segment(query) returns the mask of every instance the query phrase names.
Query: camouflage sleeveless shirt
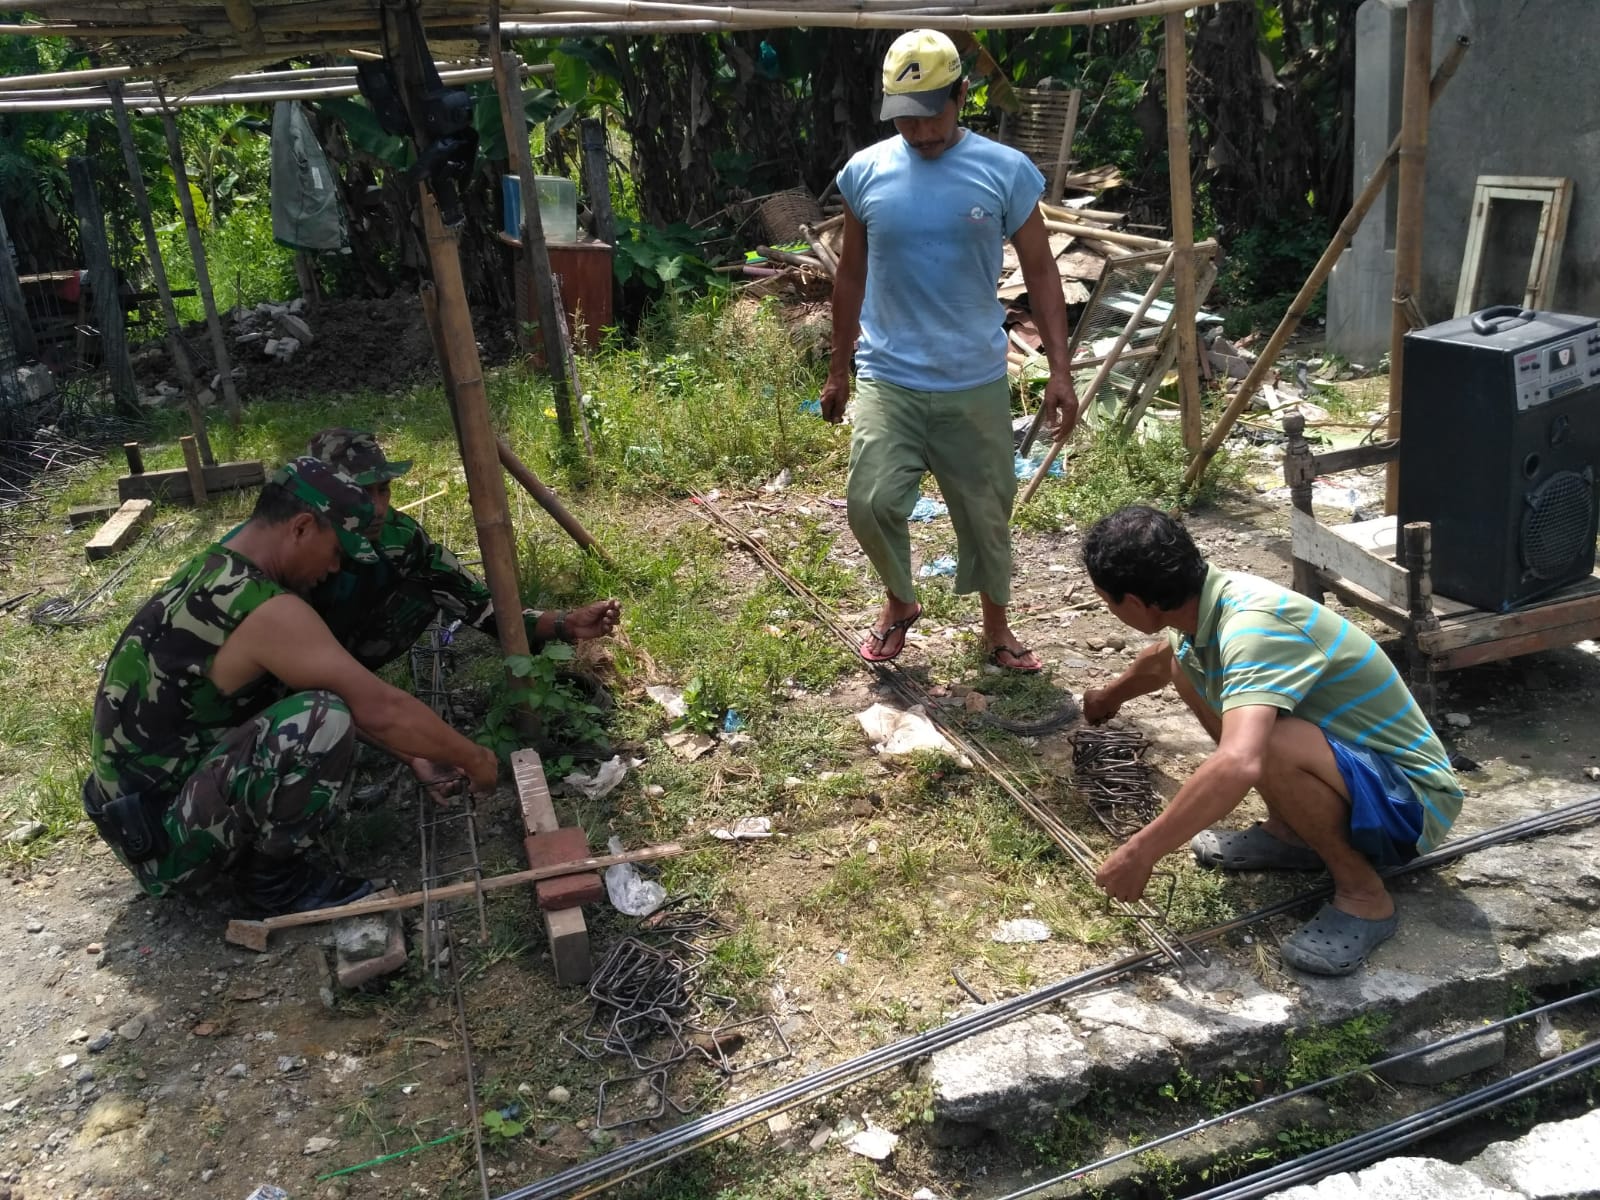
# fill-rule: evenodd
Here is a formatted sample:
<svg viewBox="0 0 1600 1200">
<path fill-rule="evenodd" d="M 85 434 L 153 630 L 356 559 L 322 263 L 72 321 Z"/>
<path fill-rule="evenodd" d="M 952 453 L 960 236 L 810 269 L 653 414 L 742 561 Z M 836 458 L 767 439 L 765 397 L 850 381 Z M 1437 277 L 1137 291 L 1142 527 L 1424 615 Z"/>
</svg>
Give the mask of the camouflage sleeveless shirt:
<svg viewBox="0 0 1600 1200">
<path fill-rule="evenodd" d="M 227 637 L 262 603 L 286 591 L 246 558 L 216 542 L 185 565 L 136 614 L 109 657 L 95 702 L 91 745 L 92 769 L 104 793 L 173 797 L 214 746 L 231 729 L 283 695 L 282 685 L 268 674 L 225 696 L 208 677 L 211 662 Z"/>
</svg>

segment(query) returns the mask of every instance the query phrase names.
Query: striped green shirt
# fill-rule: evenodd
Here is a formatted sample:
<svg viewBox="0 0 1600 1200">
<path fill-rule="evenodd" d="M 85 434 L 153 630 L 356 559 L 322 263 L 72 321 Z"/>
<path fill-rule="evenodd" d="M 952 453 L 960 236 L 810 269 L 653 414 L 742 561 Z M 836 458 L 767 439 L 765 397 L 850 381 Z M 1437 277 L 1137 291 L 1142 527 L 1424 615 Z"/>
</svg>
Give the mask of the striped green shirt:
<svg viewBox="0 0 1600 1200">
<path fill-rule="evenodd" d="M 1446 751 L 1390 661 L 1370 637 L 1328 608 L 1303 595 L 1252 575 L 1224 571 L 1210 566 L 1201 592 L 1198 629 L 1193 640 L 1175 629 L 1168 632 L 1180 665 L 1211 706 L 1221 712 L 1250 705 L 1268 705 L 1313 723 L 1332 736 L 1382 755 L 1398 765 L 1424 807 L 1425 817 L 1419 852 L 1428 852 L 1442 840 L 1461 809 L 1463 796 Z"/>
</svg>

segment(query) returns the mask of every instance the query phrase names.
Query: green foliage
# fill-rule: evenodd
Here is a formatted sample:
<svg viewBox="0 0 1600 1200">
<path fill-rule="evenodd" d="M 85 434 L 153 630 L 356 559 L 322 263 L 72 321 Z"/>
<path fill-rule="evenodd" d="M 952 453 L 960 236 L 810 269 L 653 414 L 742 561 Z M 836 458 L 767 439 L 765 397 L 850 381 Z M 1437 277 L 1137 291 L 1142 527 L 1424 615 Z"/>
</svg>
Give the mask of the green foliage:
<svg viewBox="0 0 1600 1200">
<path fill-rule="evenodd" d="M 525 1131 L 525 1123 L 505 1114 L 507 1110 L 490 1109 L 482 1114 L 480 1120 L 487 1139 L 492 1146 L 502 1146 L 520 1137 Z"/>
<path fill-rule="evenodd" d="M 543 737 L 558 744 L 603 743 L 606 731 L 596 719 L 601 710 L 582 696 L 572 684 L 558 677 L 560 665 L 572 661 L 574 648 L 565 642 L 550 642 L 536 654 L 509 656 L 505 660 L 509 673 L 518 683 L 496 689 L 476 740 L 493 749 L 503 761 L 526 742 L 517 725 L 518 710 L 525 707 L 533 712 Z M 545 764 L 552 777 L 563 777 L 574 763 L 571 755 L 563 755 Z"/>
<path fill-rule="evenodd" d="M 1227 336 L 1238 337 L 1254 329 L 1275 328 L 1326 247 L 1331 230 L 1309 212 L 1229 233 L 1224 241 L 1228 249 L 1217 279 L 1216 295 L 1228 308 L 1225 329 Z M 1326 313 L 1326 285 L 1309 304 L 1306 317 L 1317 318 Z"/>
<path fill-rule="evenodd" d="M 1031 503 L 1017 508 L 1016 521 L 1028 529 L 1055 530 L 1068 520 L 1083 528 L 1107 514 L 1129 504 L 1141 503 L 1163 508 L 1176 507 L 1183 498 L 1182 481 L 1190 459 L 1177 429 L 1164 422 L 1153 437 L 1125 439 L 1112 430 L 1095 430 L 1090 438 L 1080 440 L 1063 479 L 1047 478 Z M 1198 506 L 1210 503 L 1242 477 L 1242 466 L 1231 461 L 1225 450 L 1220 451 L 1188 503 Z"/>
<path fill-rule="evenodd" d="M 1383 1056 L 1384 1048 L 1381 1036 L 1390 1021 L 1386 1014 L 1368 1012 L 1331 1028 L 1314 1028 L 1302 1033 L 1292 1033 L 1286 1038 L 1287 1064 L 1284 1074 L 1284 1086 L 1294 1088 L 1362 1068 Z"/>
<path fill-rule="evenodd" d="M 695 675 L 684 689 L 685 714 L 677 724 L 677 728 L 712 735 L 722 726 L 728 707 L 725 697 L 725 687 L 721 681 L 701 675 Z"/>
<path fill-rule="evenodd" d="M 222 311 L 297 294 L 298 286 L 294 269 L 294 252 L 273 240 L 270 209 L 263 194 L 259 203 L 238 204 L 228 217 L 213 221 L 201 234 L 217 307 Z M 182 219 L 157 231 L 170 283 L 174 289 L 194 289 L 195 274 Z M 199 296 L 175 297 L 174 303 L 181 320 L 193 322 L 205 319 Z"/>
<path fill-rule="evenodd" d="M 615 217 L 618 237 L 614 248 L 613 269 L 617 281 L 623 286 L 640 285 L 651 298 L 700 292 L 712 287 L 726 288 L 725 282 L 700 255 L 700 247 L 707 235 L 685 224 L 675 223 L 664 228 L 637 221 L 619 214 Z"/>
</svg>

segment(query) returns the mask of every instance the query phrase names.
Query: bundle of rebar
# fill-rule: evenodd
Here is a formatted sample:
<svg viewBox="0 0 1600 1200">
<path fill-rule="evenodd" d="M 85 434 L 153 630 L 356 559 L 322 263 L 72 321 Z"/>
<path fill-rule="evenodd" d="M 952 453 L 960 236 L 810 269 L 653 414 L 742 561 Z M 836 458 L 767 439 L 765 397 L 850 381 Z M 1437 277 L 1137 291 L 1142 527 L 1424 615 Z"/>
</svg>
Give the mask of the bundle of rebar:
<svg viewBox="0 0 1600 1200">
<path fill-rule="evenodd" d="M 1150 769 L 1142 757 L 1150 745 L 1143 733 L 1134 728 L 1085 727 L 1072 735 L 1074 780 L 1078 792 L 1094 816 L 1115 839 L 1124 841 L 1160 813 L 1161 801 L 1150 782 Z"/>
<path fill-rule="evenodd" d="M 626 937 L 613 946 L 590 980 L 589 994 L 595 1005 L 591 1018 L 580 1028 L 562 1032 L 562 1042 L 592 1062 L 619 1055 L 629 1062 L 633 1073 L 605 1079 L 598 1088 L 595 1128 L 609 1130 L 661 1118 L 670 1109 L 683 1117 L 692 1114 L 716 1087 L 685 1094 L 674 1069 L 696 1058 L 726 1077 L 789 1058 L 791 1050 L 777 1020 L 771 1015 L 733 1021 L 736 999 L 701 989 L 701 968 L 710 956 L 711 939 L 724 928 L 711 913 L 672 905 L 642 920 L 638 935 Z"/>
</svg>

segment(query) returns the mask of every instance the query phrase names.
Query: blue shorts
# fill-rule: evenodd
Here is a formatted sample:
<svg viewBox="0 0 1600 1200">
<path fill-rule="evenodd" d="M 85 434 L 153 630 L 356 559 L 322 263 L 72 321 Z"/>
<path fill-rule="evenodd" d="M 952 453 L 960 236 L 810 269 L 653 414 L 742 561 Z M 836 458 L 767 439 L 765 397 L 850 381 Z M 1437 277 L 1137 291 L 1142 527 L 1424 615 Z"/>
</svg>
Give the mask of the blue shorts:
<svg viewBox="0 0 1600 1200">
<path fill-rule="evenodd" d="M 1402 865 L 1416 857 L 1424 821 L 1424 808 L 1404 774 L 1391 760 L 1371 750 L 1343 740 L 1324 731 L 1351 800 L 1350 843 L 1377 868 Z"/>
</svg>

